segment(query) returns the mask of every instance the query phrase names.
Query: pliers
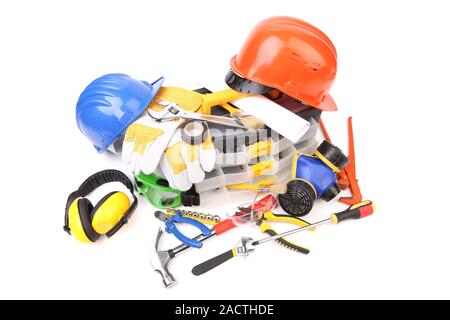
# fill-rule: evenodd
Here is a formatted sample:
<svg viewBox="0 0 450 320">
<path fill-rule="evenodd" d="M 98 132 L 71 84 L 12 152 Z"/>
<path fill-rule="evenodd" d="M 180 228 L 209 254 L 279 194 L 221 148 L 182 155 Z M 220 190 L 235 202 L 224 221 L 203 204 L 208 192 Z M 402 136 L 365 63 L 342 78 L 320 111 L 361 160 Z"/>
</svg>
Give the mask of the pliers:
<svg viewBox="0 0 450 320">
<path fill-rule="evenodd" d="M 272 236 L 279 234 L 267 221 L 288 223 L 296 225 L 300 227 L 305 227 L 311 224 L 302 219 L 290 216 L 284 215 L 277 215 L 270 211 L 266 211 L 256 223 L 259 227 L 262 232 Z M 299 253 L 308 254 L 310 250 L 292 242 L 285 239 L 286 238 L 281 238 L 274 241 L 287 248 L 294 251 Z"/>
<path fill-rule="evenodd" d="M 192 269 L 192 273 L 197 276 L 205 273 L 236 256 L 241 256 L 246 257 L 254 251 L 253 239 L 248 237 L 242 237 L 238 244 L 233 248 L 196 266 Z M 309 223 L 301 219 L 284 215 L 276 215 L 269 211 L 263 214 L 261 218 L 257 222 L 257 224 L 263 232 L 271 236 L 278 235 L 278 233 L 266 222 L 267 220 L 279 222 L 288 222 L 302 227 L 310 225 Z M 283 238 L 274 240 L 285 247 L 299 253 L 308 254 L 309 250 L 291 242 L 290 242 Z"/>
<path fill-rule="evenodd" d="M 177 229 L 176 223 L 186 223 L 198 228 L 205 237 L 212 235 L 212 231 L 207 226 L 200 222 L 190 218 L 183 217 L 178 210 L 173 216 L 171 216 L 161 211 L 155 211 L 155 217 L 161 221 L 165 223 L 165 231 L 172 234 L 179 240 L 186 245 L 191 247 L 198 248 L 202 247 L 203 243 L 195 239 L 192 239 L 186 236 Z"/>
</svg>

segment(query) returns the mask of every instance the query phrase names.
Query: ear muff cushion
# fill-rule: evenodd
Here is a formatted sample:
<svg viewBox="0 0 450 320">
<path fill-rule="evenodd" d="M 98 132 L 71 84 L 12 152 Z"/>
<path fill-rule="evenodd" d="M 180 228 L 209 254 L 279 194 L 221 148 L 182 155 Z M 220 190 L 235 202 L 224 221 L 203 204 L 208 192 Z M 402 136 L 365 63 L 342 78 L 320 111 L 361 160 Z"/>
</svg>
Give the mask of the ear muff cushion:
<svg viewBox="0 0 450 320">
<path fill-rule="evenodd" d="M 103 197 L 97 204 L 94 208 L 92 212 L 92 226 L 96 233 L 101 234 L 105 234 L 115 226 L 125 214 L 131 206 L 130 201 L 128 197 L 125 193 L 116 191 L 108 194 Z"/>
<path fill-rule="evenodd" d="M 115 191 L 108 193 L 108 194 L 101 198 L 99 202 L 93 208 L 90 213 L 90 218 L 91 222 L 92 222 L 96 213 L 98 208 L 107 200 L 113 195 L 118 192 L 116 191 Z"/>
<path fill-rule="evenodd" d="M 84 198 L 79 200 L 79 212 L 83 228 L 85 232 L 87 237 L 93 242 L 97 241 L 99 239 L 100 235 L 94 230 L 92 226 L 91 213 L 93 209 L 93 205 L 92 204 L 87 198 Z"/>
<path fill-rule="evenodd" d="M 69 227 L 73 236 L 78 240 L 84 243 L 92 243 L 96 241 L 101 236 L 93 230 L 90 219 L 90 213 L 93 207 L 90 201 L 86 198 L 82 198 L 74 201 L 71 205 L 69 209 Z"/>
</svg>

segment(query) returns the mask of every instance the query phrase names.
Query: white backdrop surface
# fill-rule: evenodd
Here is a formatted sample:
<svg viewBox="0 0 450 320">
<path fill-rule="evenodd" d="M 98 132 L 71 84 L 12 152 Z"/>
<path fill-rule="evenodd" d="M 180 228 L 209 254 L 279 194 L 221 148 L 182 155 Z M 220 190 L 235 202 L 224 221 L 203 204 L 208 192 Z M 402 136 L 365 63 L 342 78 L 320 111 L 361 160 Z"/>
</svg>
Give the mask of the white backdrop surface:
<svg viewBox="0 0 450 320">
<path fill-rule="evenodd" d="M 391 298 L 450 298 L 449 211 L 446 201 L 448 197 L 448 129 L 449 109 L 448 92 L 450 65 L 448 3 L 444 1 L 275 1 L 187 1 L 42 1 L 4 1 L 0 5 L 0 72 L 2 157 L 0 247 L 0 298 L 19 298 L 236 299 Z M 143 200 L 130 223 L 114 237 L 91 246 L 81 245 L 62 231 L 64 208 L 67 195 L 91 173 L 107 168 L 128 169 L 119 160 L 107 155 L 98 155 L 75 125 L 75 105 L 79 94 L 92 79 L 106 73 L 121 72 L 150 81 L 164 74 L 168 84 L 183 81 L 222 81 L 229 63 L 250 30 L 258 21 L 273 15 L 291 15 L 305 20 L 322 29 L 333 41 L 338 51 L 338 76 L 331 92 L 339 107 L 339 112 L 323 114 L 333 141 L 343 149 L 347 149 L 346 118 L 353 115 L 357 157 L 357 172 L 363 194 L 377 204 L 376 216 L 356 222 L 320 228 L 314 233 L 301 233 L 292 238 L 313 250 L 309 256 L 298 255 L 271 243 L 263 246 L 247 260 L 234 259 L 202 277 L 195 277 L 189 272 L 194 265 L 233 246 L 242 234 L 261 237 L 257 227 L 239 228 L 205 244 L 204 249 L 184 254 L 174 260 L 170 268 L 180 283 L 167 291 L 149 265 L 149 251 L 158 225 L 150 205 Z M 330 205 L 321 204 L 307 218 L 312 221 L 323 218 L 330 212 L 345 208 L 334 201 Z M 212 208 L 213 212 L 225 214 L 228 208 Z M 100 192 L 90 197 L 94 202 L 99 199 Z"/>
</svg>

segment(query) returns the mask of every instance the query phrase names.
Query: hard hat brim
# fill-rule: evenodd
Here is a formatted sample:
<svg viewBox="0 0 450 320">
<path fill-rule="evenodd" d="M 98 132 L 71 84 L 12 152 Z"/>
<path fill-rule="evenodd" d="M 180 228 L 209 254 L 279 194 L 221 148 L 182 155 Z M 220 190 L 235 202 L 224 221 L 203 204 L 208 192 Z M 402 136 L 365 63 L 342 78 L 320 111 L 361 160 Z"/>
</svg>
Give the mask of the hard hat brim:
<svg viewBox="0 0 450 320">
<path fill-rule="evenodd" d="M 254 76 L 249 77 L 243 76 L 245 72 L 240 71 L 236 62 L 237 54 L 231 58 L 230 62 L 231 68 L 231 72 L 242 78 L 255 82 L 264 87 L 277 89 L 289 95 L 284 88 L 280 87 L 278 83 L 271 83 L 263 80 Z M 318 105 L 314 105 L 307 102 L 297 97 L 291 95 L 292 97 L 301 101 L 306 104 L 323 111 L 337 111 L 337 106 L 333 98 L 328 94 L 326 94 L 323 99 Z M 256 94 L 258 93 L 253 93 Z"/>
<path fill-rule="evenodd" d="M 138 119 L 148 106 L 156 95 L 160 89 L 163 83 L 165 78 L 162 76 L 150 84 L 146 81 L 142 81 L 146 86 L 150 88 L 149 92 L 143 101 L 141 106 L 136 111 L 130 119 L 124 124 L 124 128 L 115 134 L 113 135 L 102 144 L 102 147 L 94 145 L 94 146 L 98 153 L 102 153 L 108 149 L 111 144 L 121 135 L 124 130 L 136 120 Z"/>
<path fill-rule="evenodd" d="M 323 111 L 337 111 L 337 105 L 332 97 L 328 94 L 327 94 L 317 108 Z"/>
</svg>

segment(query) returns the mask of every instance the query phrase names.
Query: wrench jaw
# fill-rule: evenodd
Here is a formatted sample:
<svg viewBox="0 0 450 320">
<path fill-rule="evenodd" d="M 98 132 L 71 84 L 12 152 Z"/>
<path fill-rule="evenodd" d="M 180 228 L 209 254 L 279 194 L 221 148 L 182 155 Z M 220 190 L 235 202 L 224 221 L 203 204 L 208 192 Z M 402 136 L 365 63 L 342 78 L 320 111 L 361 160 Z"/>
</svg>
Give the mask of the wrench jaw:
<svg viewBox="0 0 450 320">
<path fill-rule="evenodd" d="M 230 127 L 238 128 L 243 129 L 248 129 L 239 119 L 239 117 L 227 117 L 221 116 L 207 115 L 199 113 L 191 112 L 184 111 L 178 104 L 172 102 L 166 101 L 158 101 L 157 103 L 162 109 L 158 111 L 151 108 L 147 108 L 147 112 L 150 117 L 156 121 L 160 122 L 171 121 L 178 119 L 188 119 L 192 120 L 205 121 L 209 123 L 213 123 Z"/>
<path fill-rule="evenodd" d="M 255 247 L 253 244 L 254 240 L 252 238 L 248 237 L 242 237 L 237 245 L 236 244 L 235 251 L 235 256 L 239 256 L 246 257 L 250 255 L 255 249 Z"/>
<path fill-rule="evenodd" d="M 180 113 L 180 107 L 175 103 L 167 101 L 162 100 L 157 102 L 158 107 L 159 106 L 163 108 L 162 109 L 158 111 L 155 110 L 151 108 L 147 108 L 147 114 L 153 119 L 159 122 L 173 121 L 174 120 L 178 118 L 178 114 Z"/>
</svg>

